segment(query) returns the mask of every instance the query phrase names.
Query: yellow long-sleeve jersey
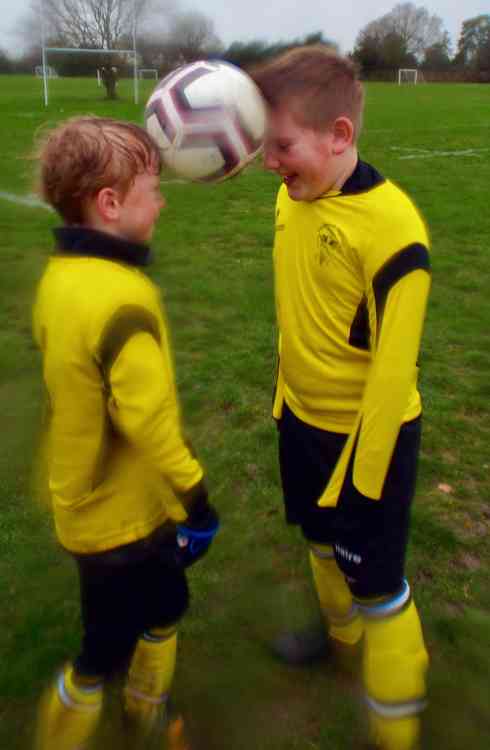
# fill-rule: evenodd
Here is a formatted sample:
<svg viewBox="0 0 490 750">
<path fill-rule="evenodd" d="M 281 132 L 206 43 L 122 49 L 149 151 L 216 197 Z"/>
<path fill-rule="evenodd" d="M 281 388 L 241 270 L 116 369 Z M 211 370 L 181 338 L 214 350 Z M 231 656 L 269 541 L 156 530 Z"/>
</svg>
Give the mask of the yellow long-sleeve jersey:
<svg viewBox="0 0 490 750">
<path fill-rule="evenodd" d="M 273 414 L 279 419 L 284 397 L 293 412 L 306 423 L 330 431 L 350 434 L 348 441 L 319 504 L 331 506 L 336 504 L 349 461 L 353 457 L 353 483 L 361 493 L 373 499 L 379 499 L 401 424 L 421 414 L 421 402 L 417 387 L 417 360 L 430 282 L 429 241 L 426 227 L 415 206 L 401 190 L 366 163 L 359 161 L 354 172 L 342 189 L 329 192 L 313 202 L 296 202 L 290 199 L 285 186 L 281 186 L 277 199 L 274 254 L 276 308 L 279 333 L 279 368 Z"/>
<path fill-rule="evenodd" d="M 191 453 L 183 437 L 167 328 L 157 289 L 139 267 L 147 262 L 149 249 L 95 231 L 77 228 L 57 229 L 59 252 L 51 257 L 40 283 L 34 308 L 34 336 L 42 352 L 44 380 L 48 397 L 48 434 L 46 439 L 49 486 L 58 537 L 65 548 L 77 553 L 100 552 L 145 537 L 169 517 L 180 521 L 187 516 L 180 499 L 202 479 L 202 468 Z"/>
</svg>

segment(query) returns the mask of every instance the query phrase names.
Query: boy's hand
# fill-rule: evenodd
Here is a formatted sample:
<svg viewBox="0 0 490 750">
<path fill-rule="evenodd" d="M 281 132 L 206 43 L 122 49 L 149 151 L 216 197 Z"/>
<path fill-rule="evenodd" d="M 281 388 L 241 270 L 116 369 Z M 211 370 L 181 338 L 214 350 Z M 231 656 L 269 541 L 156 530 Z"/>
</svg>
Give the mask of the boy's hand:
<svg viewBox="0 0 490 750">
<path fill-rule="evenodd" d="M 220 524 L 218 515 L 213 506 L 207 503 L 207 508 L 205 513 L 200 512 L 197 517 L 189 516 L 185 523 L 181 523 L 177 525 L 177 543 L 179 550 L 179 557 L 184 566 L 188 567 L 201 558 L 206 554 L 215 536 L 219 529 Z"/>
</svg>

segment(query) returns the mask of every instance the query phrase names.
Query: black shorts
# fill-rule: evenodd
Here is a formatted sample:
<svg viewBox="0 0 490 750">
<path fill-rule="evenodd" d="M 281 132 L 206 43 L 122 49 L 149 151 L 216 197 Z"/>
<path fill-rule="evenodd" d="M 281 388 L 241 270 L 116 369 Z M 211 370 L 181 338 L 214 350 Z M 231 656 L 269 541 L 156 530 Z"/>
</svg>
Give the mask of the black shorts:
<svg viewBox="0 0 490 750">
<path fill-rule="evenodd" d="M 399 590 L 403 580 L 410 521 L 410 506 L 414 496 L 421 431 L 420 417 L 402 425 L 395 447 L 380 500 L 368 500 L 355 489 L 352 479 L 352 461 L 348 471 L 335 508 L 321 508 L 316 505 L 330 478 L 347 439 L 347 435 L 325 431 L 303 423 L 284 403 L 283 414 L 279 424 L 279 458 L 287 522 L 301 526 L 304 535 L 308 541 L 334 545 L 336 559 L 347 580 L 354 595 L 360 597 L 382 596 Z"/>
<path fill-rule="evenodd" d="M 79 574 L 83 633 L 82 648 L 74 667 L 83 675 L 109 676 L 114 672 L 126 667 L 138 639 L 145 630 L 154 627 L 165 627 L 178 621 L 187 609 L 189 597 L 185 571 L 175 558 L 176 541 L 174 526 L 165 525 L 145 539 L 100 554 L 75 556 Z"/>
</svg>

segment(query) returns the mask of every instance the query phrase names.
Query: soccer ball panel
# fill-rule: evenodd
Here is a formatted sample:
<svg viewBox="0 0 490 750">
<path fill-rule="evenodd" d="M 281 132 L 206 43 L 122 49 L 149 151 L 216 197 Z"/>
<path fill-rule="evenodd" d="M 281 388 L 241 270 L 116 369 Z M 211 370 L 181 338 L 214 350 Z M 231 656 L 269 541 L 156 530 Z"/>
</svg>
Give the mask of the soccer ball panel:
<svg viewBox="0 0 490 750">
<path fill-rule="evenodd" d="M 146 127 L 150 135 L 155 139 L 162 150 L 168 150 L 174 144 L 176 136 L 175 128 L 166 114 L 165 109 L 162 105 L 161 101 L 157 99 L 151 107 L 147 109 L 146 122 Z"/>
<path fill-rule="evenodd" d="M 164 163 L 182 177 L 200 181 L 215 181 L 225 179 L 237 173 L 258 154 L 261 147 L 266 124 L 265 105 L 258 89 L 247 74 L 227 63 L 200 61 L 180 68 L 170 74 L 158 84 L 147 103 L 145 117 L 147 129 L 160 146 Z"/>
<path fill-rule="evenodd" d="M 196 140 L 191 142 L 186 143 L 185 147 L 173 153 L 171 159 L 171 168 L 178 174 L 188 179 L 203 181 L 211 181 L 219 179 L 224 176 L 226 162 L 222 154 L 216 148 L 213 140 L 203 141 Z"/>
</svg>

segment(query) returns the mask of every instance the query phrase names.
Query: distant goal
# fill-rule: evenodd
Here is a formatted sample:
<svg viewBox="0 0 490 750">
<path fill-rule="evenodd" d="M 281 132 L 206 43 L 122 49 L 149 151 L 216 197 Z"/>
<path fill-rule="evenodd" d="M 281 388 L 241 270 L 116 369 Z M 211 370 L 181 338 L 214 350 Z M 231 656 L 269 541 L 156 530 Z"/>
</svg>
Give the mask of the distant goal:
<svg viewBox="0 0 490 750">
<path fill-rule="evenodd" d="M 58 74 L 55 68 L 48 65 L 46 67 L 46 74 L 47 78 L 52 78 L 50 79 L 58 78 Z M 37 78 L 43 78 L 44 74 L 42 65 L 37 65 L 39 66 L 35 66 L 34 73 Z"/>
<path fill-rule="evenodd" d="M 158 80 L 158 73 L 157 69 L 150 69 L 140 68 L 138 71 L 138 75 L 140 79 L 149 79 Z"/>
<path fill-rule="evenodd" d="M 420 83 L 423 79 L 422 73 L 416 69 L 398 69 L 398 84 L 414 84 Z"/>
</svg>

